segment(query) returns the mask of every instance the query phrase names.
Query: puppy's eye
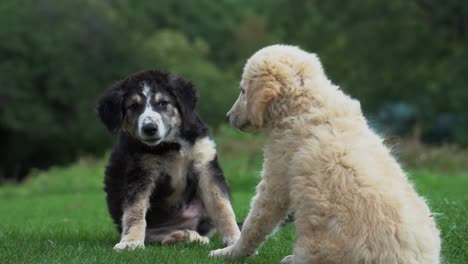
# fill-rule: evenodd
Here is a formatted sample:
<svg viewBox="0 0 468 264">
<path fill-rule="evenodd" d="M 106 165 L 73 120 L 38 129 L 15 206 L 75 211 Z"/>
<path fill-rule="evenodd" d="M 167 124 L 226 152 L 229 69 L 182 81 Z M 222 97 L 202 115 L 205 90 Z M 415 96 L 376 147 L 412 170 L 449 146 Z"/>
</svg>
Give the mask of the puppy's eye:
<svg viewBox="0 0 468 264">
<path fill-rule="evenodd" d="M 157 103 L 157 107 L 162 108 L 166 107 L 169 103 L 170 102 L 164 101 L 160 101 Z"/>
<path fill-rule="evenodd" d="M 245 94 L 245 91 L 242 87 L 241 90 L 241 94 Z"/>
<path fill-rule="evenodd" d="M 129 106 L 128 107 L 129 110 L 133 110 L 132 111 L 137 109 L 138 108 L 138 104 L 136 103 L 134 103 Z"/>
</svg>

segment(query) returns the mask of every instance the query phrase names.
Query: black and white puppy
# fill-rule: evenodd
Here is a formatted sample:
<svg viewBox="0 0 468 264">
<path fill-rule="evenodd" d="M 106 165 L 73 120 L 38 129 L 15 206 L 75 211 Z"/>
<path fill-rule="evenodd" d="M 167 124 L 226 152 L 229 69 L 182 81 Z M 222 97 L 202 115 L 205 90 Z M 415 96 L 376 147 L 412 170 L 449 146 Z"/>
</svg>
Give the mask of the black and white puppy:
<svg viewBox="0 0 468 264">
<path fill-rule="evenodd" d="M 113 85 L 98 101 L 97 112 L 100 119 L 110 132 L 118 134 L 118 139 L 113 149 L 105 174 L 105 190 L 107 194 L 108 209 L 121 234 L 121 241 L 114 246 L 115 250 L 131 249 L 144 246 L 144 242 L 159 242 L 165 244 L 180 242 L 191 242 L 208 243 L 211 235 L 217 230 L 226 246 L 236 241 L 240 234 L 229 198 L 228 186 L 218 163 L 215 145 L 206 126 L 195 111 L 197 92 L 192 83 L 171 74 L 156 70 L 148 70 L 131 75 Z"/>
</svg>

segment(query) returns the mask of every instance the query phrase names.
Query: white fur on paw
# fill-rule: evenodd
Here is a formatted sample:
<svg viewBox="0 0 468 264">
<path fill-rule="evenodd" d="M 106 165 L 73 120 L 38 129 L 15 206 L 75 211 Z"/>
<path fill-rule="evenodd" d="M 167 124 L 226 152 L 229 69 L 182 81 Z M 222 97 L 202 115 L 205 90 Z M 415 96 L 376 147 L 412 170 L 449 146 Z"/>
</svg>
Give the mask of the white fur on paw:
<svg viewBox="0 0 468 264">
<path fill-rule="evenodd" d="M 294 255 L 290 255 L 285 257 L 281 260 L 280 264 L 293 264 L 294 262 Z"/>
<path fill-rule="evenodd" d="M 120 251 L 123 250 L 132 250 L 138 248 L 144 248 L 144 241 L 134 241 L 130 242 L 120 242 L 114 246 L 114 250 Z"/>
<path fill-rule="evenodd" d="M 160 243 L 167 245 L 169 244 L 173 244 L 181 242 L 192 243 L 192 242 L 204 244 L 208 244 L 209 242 L 209 238 L 204 236 L 198 235 L 200 234 L 195 231 L 189 230 L 181 230 L 172 233 L 164 238 L 162 242 Z"/>
<path fill-rule="evenodd" d="M 200 237 L 196 242 L 203 244 L 208 244 L 209 242 L 209 238 L 202 236 L 200 236 Z"/>
<path fill-rule="evenodd" d="M 233 244 L 224 248 L 211 251 L 209 254 L 210 257 L 225 257 L 234 259 L 235 258 L 245 257 L 247 256 L 256 255 L 257 253 L 257 251 L 256 251 L 252 254 L 248 254 L 248 252 L 241 252 L 237 244 Z"/>
<path fill-rule="evenodd" d="M 209 256 L 212 257 L 233 257 L 234 259 L 233 253 L 231 247 L 233 246 L 229 246 L 224 248 L 210 251 Z"/>
</svg>

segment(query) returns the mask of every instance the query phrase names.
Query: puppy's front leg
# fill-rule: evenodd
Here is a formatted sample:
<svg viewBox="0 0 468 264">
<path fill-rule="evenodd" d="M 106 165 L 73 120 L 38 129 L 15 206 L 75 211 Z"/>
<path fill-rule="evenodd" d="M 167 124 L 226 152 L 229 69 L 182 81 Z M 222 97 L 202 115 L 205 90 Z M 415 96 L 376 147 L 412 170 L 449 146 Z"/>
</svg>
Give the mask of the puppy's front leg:
<svg viewBox="0 0 468 264">
<path fill-rule="evenodd" d="M 196 141 L 193 149 L 194 163 L 194 169 L 199 173 L 199 189 L 201 198 L 209 216 L 213 221 L 217 230 L 222 238 L 224 245 L 232 245 L 239 237 L 240 231 L 236 223 L 234 211 L 233 210 L 229 198 L 229 189 L 221 168 L 218 163 L 214 141 L 208 137 L 205 137 Z"/>
<path fill-rule="evenodd" d="M 210 252 L 210 256 L 214 257 L 221 256 L 226 256 L 232 258 L 247 256 L 255 254 L 258 247 L 275 228 L 287 215 L 289 206 L 287 187 L 277 182 L 268 182 L 264 178 L 257 187 L 257 193 L 252 202 L 252 207 L 243 226 L 240 238 L 232 245 L 223 249 L 214 250 Z"/>
<path fill-rule="evenodd" d="M 199 166 L 200 173 L 199 188 L 203 202 L 208 214 L 215 224 L 216 229 L 219 233 L 225 246 L 233 244 L 240 236 L 240 231 L 237 225 L 234 212 L 230 203 L 228 186 L 225 180 L 221 169 L 216 158 L 204 166 Z"/>
<path fill-rule="evenodd" d="M 124 212 L 122 218 L 122 230 L 121 239 L 119 243 L 115 245 L 114 249 L 116 250 L 133 249 L 142 247 L 143 249 L 144 245 L 146 226 L 146 222 L 145 218 L 148 207 L 150 190 L 139 193 L 132 202 L 127 202 L 124 208 Z"/>
</svg>

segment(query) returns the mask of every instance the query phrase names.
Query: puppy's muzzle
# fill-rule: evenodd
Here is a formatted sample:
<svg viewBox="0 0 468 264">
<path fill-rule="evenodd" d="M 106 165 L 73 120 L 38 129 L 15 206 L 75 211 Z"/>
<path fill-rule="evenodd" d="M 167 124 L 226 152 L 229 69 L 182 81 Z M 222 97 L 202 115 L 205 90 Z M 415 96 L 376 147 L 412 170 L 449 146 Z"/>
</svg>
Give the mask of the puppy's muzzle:
<svg viewBox="0 0 468 264">
<path fill-rule="evenodd" d="M 158 126 L 157 125 L 153 123 L 148 123 L 150 124 L 146 124 L 142 127 L 142 131 L 145 136 L 149 137 L 153 137 L 157 134 L 158 130 Z"/>
</svg>

